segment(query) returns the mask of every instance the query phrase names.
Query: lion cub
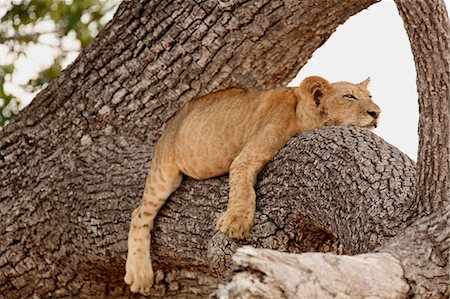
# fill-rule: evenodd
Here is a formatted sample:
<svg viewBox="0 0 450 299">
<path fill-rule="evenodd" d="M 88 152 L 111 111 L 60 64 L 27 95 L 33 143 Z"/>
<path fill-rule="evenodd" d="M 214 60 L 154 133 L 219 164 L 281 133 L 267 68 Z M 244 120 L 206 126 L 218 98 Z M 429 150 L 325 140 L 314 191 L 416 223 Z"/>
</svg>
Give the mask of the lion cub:
<svg viewBox="0 0 450 299">
<path fill-rule="evenodd" d="M 333 125 L 353 125 L 370 129 L 376 128 L 381 109 L 371 99 L 370 93 L 367 89 L 369 78 L 358 84 L 344 82 L 330 83 L 323 78 L 316 76 L 305 78 L 299 88 L 281 88 L 267 91 L 233 88 L 213 93 L 187 103 L 171 121 L 156 146 L 140 206 L 133 211 L 128 239 L 128 252 L 125 282 L 130 285 L 132 292 L 148 293 L 153 283 L 154 276 L 150 256 L 150 235 L 156 214 L 170 195 L 180 184 L 184 174 L 199 180 L 215 177 L 229 172 L 230 176 L 229 182 L 230 190 L 227 210 L 218 220 L 216 228 L 232 238 L 242 239 L 249 235 L 252 227 L 255 211 L 255 192 L 253 188 L 257 174 L 272 157 L 296 134 L 322 126 Z"/>
</svg>

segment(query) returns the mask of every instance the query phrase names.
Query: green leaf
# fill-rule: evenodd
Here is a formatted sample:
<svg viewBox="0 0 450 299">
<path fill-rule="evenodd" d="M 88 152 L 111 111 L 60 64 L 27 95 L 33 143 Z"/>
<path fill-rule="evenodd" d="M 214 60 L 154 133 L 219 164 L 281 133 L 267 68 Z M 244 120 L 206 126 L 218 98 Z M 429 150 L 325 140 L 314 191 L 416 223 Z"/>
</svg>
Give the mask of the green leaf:
<svg viewBox="0 0 450 299">
<path fill-rule="evenodd" d="M 0 66 L 2 69 L 2 73 L 0 73 L 0 75 L 8 74 L 12 74 L 13 73 L 15 68 L 14 64 L 5 64 L 7 65 L 2 65 Z"/>
</svg>

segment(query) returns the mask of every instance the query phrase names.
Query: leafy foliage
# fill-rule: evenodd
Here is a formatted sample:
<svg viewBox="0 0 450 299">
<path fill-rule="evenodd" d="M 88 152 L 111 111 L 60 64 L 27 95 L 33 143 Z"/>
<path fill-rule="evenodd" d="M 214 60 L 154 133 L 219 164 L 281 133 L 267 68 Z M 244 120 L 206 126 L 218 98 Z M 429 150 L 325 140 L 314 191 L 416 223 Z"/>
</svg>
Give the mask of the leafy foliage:
<svg viewBox="0 0 450 299">
<path fill-rule="evenodd" d="M 98 32 L 105 24 L 105 14 L 113 10 L 118 5 L 118 0 L 17 0 L 0 2 L 0 43 L 1 47 L 0 72 L 0 127 L 4 126 L 9 120 L 17 114 L 20 106 L 20 101 L 5 89 L 5 85 L 11 82 L 15 71 L 15 63 L 19 58 L 27 55 L 27 50 L 30 46 L 42 44 L 56 50 L 56 56 L 52 64 L 38 73 L 35 78 L 31 79 L 22 87 L 29 92 L 34 92 L 42 88 L 58 75 L 63 68 L 64 62 L 70 53 L 77 52 L 82 48 L 88 46 Z M 63 38 L 67 36 L 73 36 L 80 46 L 69 49 L 64 46 Z M 55 41 L 48 45 L 43 37 L 51 35 Z"/>
<path fill-rule="evenodd" d="M 19 104 L 17 99 L 14 99 L 14 97 L 5 91 L 4 88 L 5 78 L 10 77 L 14 70 L 14 64 L 6 64 L 4 65 L 0 65 L 0 127 L 4 126 L 7 121 L 17 114 Z"/>
</svg>

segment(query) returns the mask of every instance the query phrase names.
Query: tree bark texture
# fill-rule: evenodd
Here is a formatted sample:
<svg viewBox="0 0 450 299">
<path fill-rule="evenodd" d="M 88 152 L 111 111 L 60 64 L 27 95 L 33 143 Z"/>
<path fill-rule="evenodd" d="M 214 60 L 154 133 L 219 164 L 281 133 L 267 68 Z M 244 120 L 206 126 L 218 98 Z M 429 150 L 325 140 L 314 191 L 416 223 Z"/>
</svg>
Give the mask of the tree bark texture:
<svg viewBox="0 0 450 299">
<path fill-rule="evenodd" d="M 39 297 L 130 296 L 123 280 L 129 215 L 140 199 L 154 143 L 170 118 L 185 101 L 218 89 L 234 85 L 266 88 L 284 85 L 292 79 L 312 54 L 342 22 L 377 0 L 351 1 L 198 1 L 129 1 L 122 3 L 113 19 L 90 46 L 12 122 L 0 132 L 0 291 L 5 298 Z M 259 201 L 256 224 L 251 238 L 245 242 L 235 242 L 213 231 L 213 222 L 225 208 L 228 190 L 226 177 L 199 182 L 188 178 L 160 212 L 155 227 L 152 248 L 157 274 L 154 296 L 205 297 L 228 275 L 232 254 L 238 246 L 245 244 L 291 252 L 311 250 L 358 253 L 372 249 L 404 229 L 415 220 L 416 205 L 413 162 L 375 135 L 353 128 L 329 128 L 295 138 L 261 173 L 257 188 Z"/>
<path fill-rule="evenodd" d="M 404 276 L 410 286 L 408 297 L 415 298 L 449 298 L 450 294 L 449 262 L 450 242 L 450 205 L 445 205 L 435 212 L 428 216 L 421 218 L 403 232 L 394 238 L 390 240 L 376 251 L 390 253 L 400 261 L 404 271 Z"/>
<path fill-rule="evenodd" d="M 427 215 L 441 209 L 444 204 L 449 204 L 450 190 L 450 107 L 450 25 L 447 11 L 444 2 L 440 0 L 423 1 L 419 0 L 396 0 L 398 10 L 403 20 L 411 45 L 416 67 L 417 77 L 417 85 L 419 96 L 419 147 L 417 164 L 418 170 L 417 195 L 419 199 L 419 213 Z"/>
</svg>

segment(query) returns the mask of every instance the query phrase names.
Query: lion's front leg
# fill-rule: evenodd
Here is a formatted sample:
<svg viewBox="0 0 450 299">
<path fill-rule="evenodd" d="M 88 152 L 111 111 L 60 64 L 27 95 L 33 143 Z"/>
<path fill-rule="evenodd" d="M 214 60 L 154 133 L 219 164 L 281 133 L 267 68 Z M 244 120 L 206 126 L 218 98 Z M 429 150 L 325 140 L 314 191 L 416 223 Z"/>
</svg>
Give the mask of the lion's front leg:
<svg viewBox="0 0 450 299">
<path fill-rule="evenodd" d="M 221 216 L 217 223 L 217 229 L 229 235 L 231 238 L 240 239 L 246 238 L 250 233 L 253 223 L 255 211 L 256 199 L 255 192 L 253 187 L 257 172 L 264 164 L 252 162 L 245 162 L 241 163 L 233 163 L 230 170 L 230 191 L 228 205 L 226 212 Z"/>
<path fill-rule="evenodd" d="M 250 233 L 254 219 L 256 203 L 256 199 L 254 187 L 258 173 L 264 166 L 278 151 L 287 141 L 290 137 L 282 130 L 277 126 L 267 125 L 246 144 L 241 152 L 232 163 L 230 167 L 230 191 L 228 204 L 226 212 L 220 217 L 217 223 L 216 229 L 225 233 L 232 238 L 239 239 L 245 239 Z"/>
</svg>

